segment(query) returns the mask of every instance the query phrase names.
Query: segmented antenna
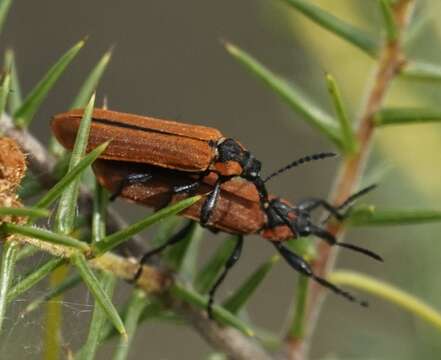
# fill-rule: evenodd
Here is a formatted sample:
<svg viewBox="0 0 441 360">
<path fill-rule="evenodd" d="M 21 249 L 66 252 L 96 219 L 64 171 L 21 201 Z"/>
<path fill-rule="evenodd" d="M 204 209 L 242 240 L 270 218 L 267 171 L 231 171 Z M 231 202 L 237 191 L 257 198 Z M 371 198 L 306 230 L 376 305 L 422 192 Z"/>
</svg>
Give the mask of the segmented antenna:
<svg viewBox="0 0 441 360">
<path fill-rule="evenodd" d="M 308 162 L 314 161 L 337 156 L 337 154 L 332 152 L 321 152 L 323 153 L 319 153 L 305 156 L 296 160 L 274 172 L 265 178 L 263 181 L 265 183 L 274 177 L 290 169 L 298 166 Z"/>
</svg>

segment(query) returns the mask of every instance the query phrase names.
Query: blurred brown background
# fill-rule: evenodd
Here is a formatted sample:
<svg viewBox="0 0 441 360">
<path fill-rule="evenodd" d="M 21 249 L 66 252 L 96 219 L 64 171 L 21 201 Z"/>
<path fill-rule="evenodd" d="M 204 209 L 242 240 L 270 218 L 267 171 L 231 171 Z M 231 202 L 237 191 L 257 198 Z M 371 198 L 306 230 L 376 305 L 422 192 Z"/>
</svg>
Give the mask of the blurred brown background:
<svg viewBox="0 0 441 360">
<path fill-rule="evenodd" d="M 110 46 L 116 46 L 112 61 L 98 89 L 98 102 L 106 95 L 112 109 L 173 119 L 216 127 L 229 136 L 240 139 L 263 163 L 265 174 L 302 155 L 332 149 L 332 145 L 308 126 L 272 93 L 242 69 L 224 50 L 220 39 L 231 41 L 247 50 L 276 72 L 293 81 L 326 110 L 332 112 L 322 75 L 328 70 L 337 78 L 351 116 L 356 117 L 373 64 L 363 53 L 322 30 L 278 1 L 249 0 L 235 1 L 59 1 L 42 0 L 38 1 L 15 1 L 1 36 L 1 50 L 11 47 L 15 49 L 22 88 L 26 94 L 62 53 L 85 35 L 90 35 L 87 45 L 52 92 L 34 121 L 33 130 L 46 142 L 49 134 L 48 122 L 52 114 L 66 110 L 89 70 Z M 313 343 L 313 359 L 385 359 L 441 359 L 440 334 L 414 317 L 380 300 L 360 294 L 372 303 L 367 311 L 332 295 L 328 297 Z M 441 194 L 439 159 L 441 139 L 438 125 L 426 125 L 380 129 L 365 183 L 379 180 L 380 188 L 369 198 L 369 202 L 388 207 L 438 207 Z M 387 259 L 385 264 L 377 264 L 354 253 L 342 252 L 338 266 L 370 274 L 395 284 L 441 309 L 439 225 L 351 230 L 347 237 L 380 253 Z M 211 349 L 188 327 L 150 323 L 140 328 L 130 359 L 205 359 Z M 286 310 L 293 299 L 297 275 L 281 261 L 267 278 L 251 302 L 250 316 L 257 324 L 278 332 L 286 325 Z M 303 167 L 276 179 L 270 184 L 271 191 L 293 200 L 308 196 L 325 196 L 331 185 L 337 161 L 331 160 Z M 41 315 L 35 314 L 31 318 L 17 319 L 11 314 L 9 328 L 0 342 L 1 359 L 37 359 L 41 354 Z M 86 337 L 93 301 L 85 291 L 76 291 L 65 299 L 66 326 L 65 345 L 76 348 Z M 314 1 L 314 2 L 372 32 L 378 32 L 380 19 L 376 3 L 359 0 Z M 219 297 L 226 294 L 259 264 L 273 253 L 273 248 L 256 237 L 249 237 L 246 242 L 242 260 L 224 284 Z M 387 102 L 396 105 L 439 104 L 439 84 L 413 84 L 398 80 Z M 411 55 L 435 62 L 441 59 L 439 43 L 440 25 L 430 21 L 422 36 L 408 47 Z M 204 244 L 204 254 L 218 246 L 224 236 L 208 236 Z M 434 0 L 419 2 L 435 13 L 439 10 L 440 2 Z M 140 217 L 139 209 L 129 205 L 124 211 L 132 220 Z M 13 305 L 16 313 L 32 294 L 27 294 Z M 125 206 L 120 200 L 115 206 Z M 104 350 L 101 359 L 108 358 Z"/>
</svg>

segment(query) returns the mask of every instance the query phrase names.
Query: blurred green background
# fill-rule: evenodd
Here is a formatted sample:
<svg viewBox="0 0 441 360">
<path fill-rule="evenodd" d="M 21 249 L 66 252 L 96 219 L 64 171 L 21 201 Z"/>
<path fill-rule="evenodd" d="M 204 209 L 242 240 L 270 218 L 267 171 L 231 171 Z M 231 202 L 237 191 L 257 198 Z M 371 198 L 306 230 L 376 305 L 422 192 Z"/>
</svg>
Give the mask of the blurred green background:
<svg viewBox="0 0 441 360">
<path fill-rule="evenodd" d="M 220 40 L 229 40 L 247 50 L 270 68 L 293 82 L 325 109 L 333 112 L 324 80 L 324 73 L 329 72 L 336 77 L 351 118 L 357 117 L 373 68 L 373 61 L 362 52 L 315 25 L 277 0 L 207 1 L 59 1 L 42 0 L 38 1 L 17 1 L 13 4 L 1 38 L 1 50 L 11 47 L 15 50 L 23 91 L 28 91 L 62 53 L 84 35 L 89 35 L 88 44 L 44 104 L 32 126 L 42 140 L 47 141 L 49 133 L 48 124 L 51 115 L 66 110 L 88 71 L 111 45 L 116 46 L 112 61 L 98 89 L 99 103 L 106 95 L 111 109 L 185 121 L 219 128 L 224 134 L 238 139 L 262 160 L 265 174 L 302 155 L 333 149 L 332 145 L 307 125 L 272 93 L 247 73 L 225 51 Z M 311 359 L 441 359 L 441 333 L 412 316 L 378 299 L 367 297 L 371 304 L 369 309 L 362 309 L 331 294 L 327 299 L 313 341 Z M 384 127 L 378 131 L 365 182 L 377 181 L 381 185 L 367 200 L 379 206 L 437 208 L 441 197 L 441 168 L 438 161 L 441 148 L 441 132 L 438 124 Z M 363 272 L 392 283 L 441 309 L 439 225 L 428 225 L 351 230 L 346 237 L 380 253 L 387 261 L 382 265 L 358 255 L 342 251 L 337 266 Z M 198 335 L 187 327 L 153 323 L 142 326 L 136 338 L 130 359 L 204 359 L 211 350 Z M 250 316 L 258 325 L 278 332 L 286 326 L 287 309 L 293 299 L 297 275 L 280 261 L 251 301 Z M 41 353 L 41 313 L 22 319 L 16 317 L 23 305 L 34 294 L 27 294 L 13 304 L 0 345 L 1 359 L 36 359 Z M 309 196 L 325 197 L 331 185 L 337 162 L 331 160 L 307 166 L 275 179 L 270 186 L 271 191 L 294 201 Z M 441 3 L 436 0 L 418 1 L 415 16 L 432 16 L 422 32 L 408 47 L 407 52 L 412 59 L 422 59 L 435 63 L 441 61 L 441 25 L 434 16 L 441 12 Z M 377 2 L 362 0 L 315 0 L 316 4 L 371 33 L 377 33 L 382 26 Z M 64 340 L 67 347 L 77 348 L 86 337 L 93 301 L 82 288 L 65 297 L 64 308 L 66 314 Z M 390 105 L 430 105 L 437 108 L 441 99 L 441 84 L 397 80 L 386 101 Z M 242 259 L 223 286 L 220 296 L 225 295 L 259 264 L 273 253 L 273 248 L 255 236 L 246 240 Z M 223 235 L 207 235 L 203 245 L 206 254 L 222 242 Z M 114 206 L 123 207 L 130 220 L 141 217 L 140 209 L 118 201 Z M 119 294 L 124 298 L 124 284 Z"/>
</svg>

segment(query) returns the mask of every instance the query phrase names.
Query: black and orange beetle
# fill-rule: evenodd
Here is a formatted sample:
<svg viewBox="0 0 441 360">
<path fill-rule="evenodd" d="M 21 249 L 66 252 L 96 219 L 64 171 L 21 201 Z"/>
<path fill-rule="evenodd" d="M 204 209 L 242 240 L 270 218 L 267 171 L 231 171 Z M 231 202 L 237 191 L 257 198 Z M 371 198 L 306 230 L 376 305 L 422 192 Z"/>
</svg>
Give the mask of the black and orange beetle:
<svg viewBox="0 0 441 360">
<path fill-rule="evenodd" d="M 110 144 L 101 156 L 102 159 L 128 161 L 134 163 L 142 163 L 164 168 L 198 174 L 192 183 L 184 184 L 174 188 L 175 193 L 194 191 L 200 185 L 199 179 L 212 172 L 218 176 L 210 195 L 204 203 L 200 223 L 207 224 L 219 197 L 220 185 L 237 176 L 241 177 L 253 183 L 258 191 L 263 207 L 267 203 L 268 197 L 265 185 L 260 176 L 261 163 L 236 140 L 224 136 L 217 129 L 201 126 L 101 109 L 94 109 L 92 116 L 92 122 L 88 146 L 88 152 L 105 141 L 112 140 Z M 84 110 L 74 110 L 54 116 L 51 125 L 53 133 L 59 142 L 68 149 L 72 149 L 81 118 Z M 121 182 L 121 187 L 142 179 L 128 177 Z M 145 174 L 145 180 L 150 178 L 149 174 Z"/>
<path fill-rule="evenodd" d="M 301 158 L 262 179 L 260 162 L 236 140 L 224 137 L 217 129 L 94 108 L 87 152 L 106 141 L 111 140 L 110 144 L 94 166 L 94 171 L 100 183 L 114 194 L 156 208 L 178 200 L 190 192 L 204 195 L 204 200 L 183 211 L 182 215 L 199 222 L 210 229 L 239 235 L 235 248 L 226 263 L 224 271 L 209 292 L 208 312 L 210 316 L 215 292 L 231 268 L 240 257 L 244 235 L 258 234 L 272 243 L 288 263 L 296 270 L 352 301 L 356 300 L 352 295 L 324 279 L 315 275 L 306 261 L 283 245 L 283 241 L 301 236 L 315 235 L 333 245 L 339 245 L 365 254 L 377 260 L 382 260 L 377 254 L 358 246 L 337 241 L 333 235 L 312 221 L 311 212 L 320 206 L 340 221 L 345 216 L 339 211 L 348 203 L 371 189 L 367 188 L 354 195 L 338 208 L 320 199 L 309 199 L 294 206 L 284 199 L 268 195 L 265 184 L 271 178 L 289 169 L 309 161 L 324 159 L 336 155 L 332 153 L 321 153 Z M 54 116 L 51 125 L 52 131 L 60 143 L 71 150 L 84 110 L 74 110 Z M 186 226 L 162 246 L 151 251 L 143 256 L 141 263 L 153 255 L 184 238 L 190 227 Z"/>
<path fill-rule="evenodd" d="M 348 248 L 366 255 L 382 262 L 382 257 L 369 250 L 352 244 L 337 241 L 333 234 L 314 222 L 311 217 L 311 212 L 319 206 L 323 207 L 331 216 L 341 221 L 347 214 L 341 211 L 357 198 L 372 190 L 373 186 L 360 190 L 339 206 L 335 207 L 320 199 L 309 199 L 294 205 L 281 198 L 269 195 L 269 206 L 264 210 L 260 205 L 260 197 L 252 183 L 237 178 L 222 185 L 216 206 L 213 211 L 209 228 L 216 232 L 221 231 L 238 235 L 236 245 L 225 265 L 225 269 L 209 292 L 208 313 L 212 318 L 212 306 L 215 293 L 217 289 L 240 256 L 245 235 L 256 234 L 271 242 L 289 265 L 302 274 L 312 278 L 324 286 L 352 301 L 357 301 L 354 296 L 315 274 L 306 261 L 283 245 L 285 241 L 302 236 L 315 235 L 329 244 Z M 142 164 L 118 161 L 98 160 L 93 167 L 98 181 L 111 192 L 117 191 L 122 180 L 129 175 L 141 175 L 147 173 L 155 175 L 147 182 L 136 182 L 123 187 L 120 197 L 157 209 L 183 199 L 183 194 L 174 193 L 174 187 L 183 185 L 192 180 L 192 174 L 174 171 Z M 162 245 L 150 251 L 143 256 L 140 262 L 144 263 L 153 255 L 158 254 L 167 248 L 185 238 L 190 228 L 190 223 Z M 201 180 L 196 193 L 206 198 L 213 190 L 216 179 L 215 174 L 209 174 Z M 195 221 L 200 221 L 204 202 L 201 201 L 184 210 L 181 215 Z M 362 305 L 367 304 L 361 300 Z M 139 271 L 135 278 L 139 276 Z"/>
</svg>

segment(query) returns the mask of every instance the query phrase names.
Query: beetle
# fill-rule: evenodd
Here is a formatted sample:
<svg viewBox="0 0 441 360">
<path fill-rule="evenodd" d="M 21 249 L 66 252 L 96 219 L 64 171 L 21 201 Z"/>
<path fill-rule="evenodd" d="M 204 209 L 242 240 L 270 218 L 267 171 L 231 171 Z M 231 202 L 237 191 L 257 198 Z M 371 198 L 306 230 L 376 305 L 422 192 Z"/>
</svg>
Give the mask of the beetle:
<svg viewBox="0 0 441 360">
<path fill-rule="evenodd" d="M 203 204 L 200 218 L 201 224 L 207 224 L 216 205 L 220 190 L 220 186 L 234 177 L 238 176 L 253 183 L 257 190 L 262 208 L 268 205 L 268 196 L 266 188 L 260 175 L 261 163 L 236 140 L 226 137 L 217 129 L 201 126 L 101 109 L 94 108 L 87 152 L 91 150 L 100 144 L 111 139 L 111 143 L 100 157 L 109 160 L 117 160 L 148 164 L 163 168 L 187 172 L 198 175 L 191 182 L 174 187 L 174 193 L 193 191 L 198 188 L 203 177 L 212 172 L 217 175 L 212 191 Z M 72 149 L 83 113 L 83 109 L 78 109 L 56 115 L 51 122 L 52 132 L 60 143 L 68 149 Z M 115 198 L 125 185 L 141 180 L 138 176 L 134 178 L 130 177 L 121 180 L 120 186 L 115 191 Z M 144 181 L 151 177 L 149 173 L 145 175 Z"/>
<path fill-rule="evenodd" d="M 374 188 L 370 186 L 354 194 L 339 206 L 335 207 L 321 199 L 309 199 L 299 203 L 295 206 L 280 197 L 268 196 L 269 202 L 267 209 L 262 209 L 258 192 L 252 183 L 238 178 L 225 183 L 220 188 L 217 205 L 213 212 L 209 229 L 238 235 L 235 247 L 225 264 L 224 270 L 210 290 L 207 308 L 208 314 L 212 318 L 212 307 L 215 293 L 229 271 L 239 259 L 243 244 L 243 236 L 256 233 L 272 243 L 289 265 L 302 274 L 312 278 L 319 283 L 351 301 L 357 301 L 362 305 L 366 305 L 364 301 L 359 301 L 354 296 L 315 274 L 306 261 L 283 245 L 283 241 L 300 236 L 315 235 L 330 244 L 344 247 L 360 252 L 382 262 L 381 257 L 374 252 L 352 244 L 337 241 L 332 234 L 312 220 L 311 214 L 314 209 L 321 207 L 338 220 L 343 220 L 347 213 L 341 211 L 350 205 L 356 199 Z M 99 183 L 113 193 L 117 190 L 121 181 L 129 175 L 134 177 L 149 173 L 153 177 L 147 182 L 134 182 L 124 187 L 120 193 L 121 197 L 156 209 L 180 200 L 184 195 L 175 193 L 173 188 L 192 181 L 193 175 L 184 172 L 174 171 L 143 164 L 134 164 L 130 162 L 99 160 L 92 166 Z M 146 253 L 139 261 L 142 266 L 152 256 L 185 238 L 190 228 L 190 223 L 162 245 Z M 213 190 L 217 180 L 215 174 L 210 173 L 202 179 L 195 193 L 208 197 Z M 200 221 L 204 205 L 199 202 L 182 211 L 181 215 L 193 220 Z M 139 277 L 142 270 L 141 266 L 134 279 Z M 299 164 L 305 162 L 300 159 Z"/>
<path fill-rule="evenodd" d="M 298 165 L 298 160 L 289 164 L 265 179 L 261 177 L 261 163 L 237 141 L 231 138 L 224 137 L 217 129 L 201 126 L 101 109 L 93 109 L 92 120 L 87 150 L 88 152 L 105 141 L 112 140 L 104 152 L 100 157 L 108 160 L 116 160 L 153 165 L 158 167 L 191 173 L 197 175 L 191 178 L 191 182 L 173 186 L 173 192 L 178 193 L 187 193 L 195 190 L 201 185 L 201 179 L 211 173 L 216 174 L 216 180 L 213 185 L 213 190 L 206 199 L 201 210 L 200 219 L 201 225 L 207 225 L 217 203 L 221 185 L 236 177 L 241 177 L 255 185 L 261 206 L 264 210 L 270 204 L 265 184 L 272 177 L 293 167 Z M 68 149 L 73 149 L 74 142 L 84 110 L 78 109 L 53 116 L 51 123 L 52 132 L 60 143 Z M 142 181 L 149 181 L 152 176 L 146 173 L 141 176 L 129 175 L 121 180 L 112 197 L 115 198 L 127 184 Z M 336 156 L 331 152 L 325 152 L 302 158 L 301 163 Z"/>
</svg>

